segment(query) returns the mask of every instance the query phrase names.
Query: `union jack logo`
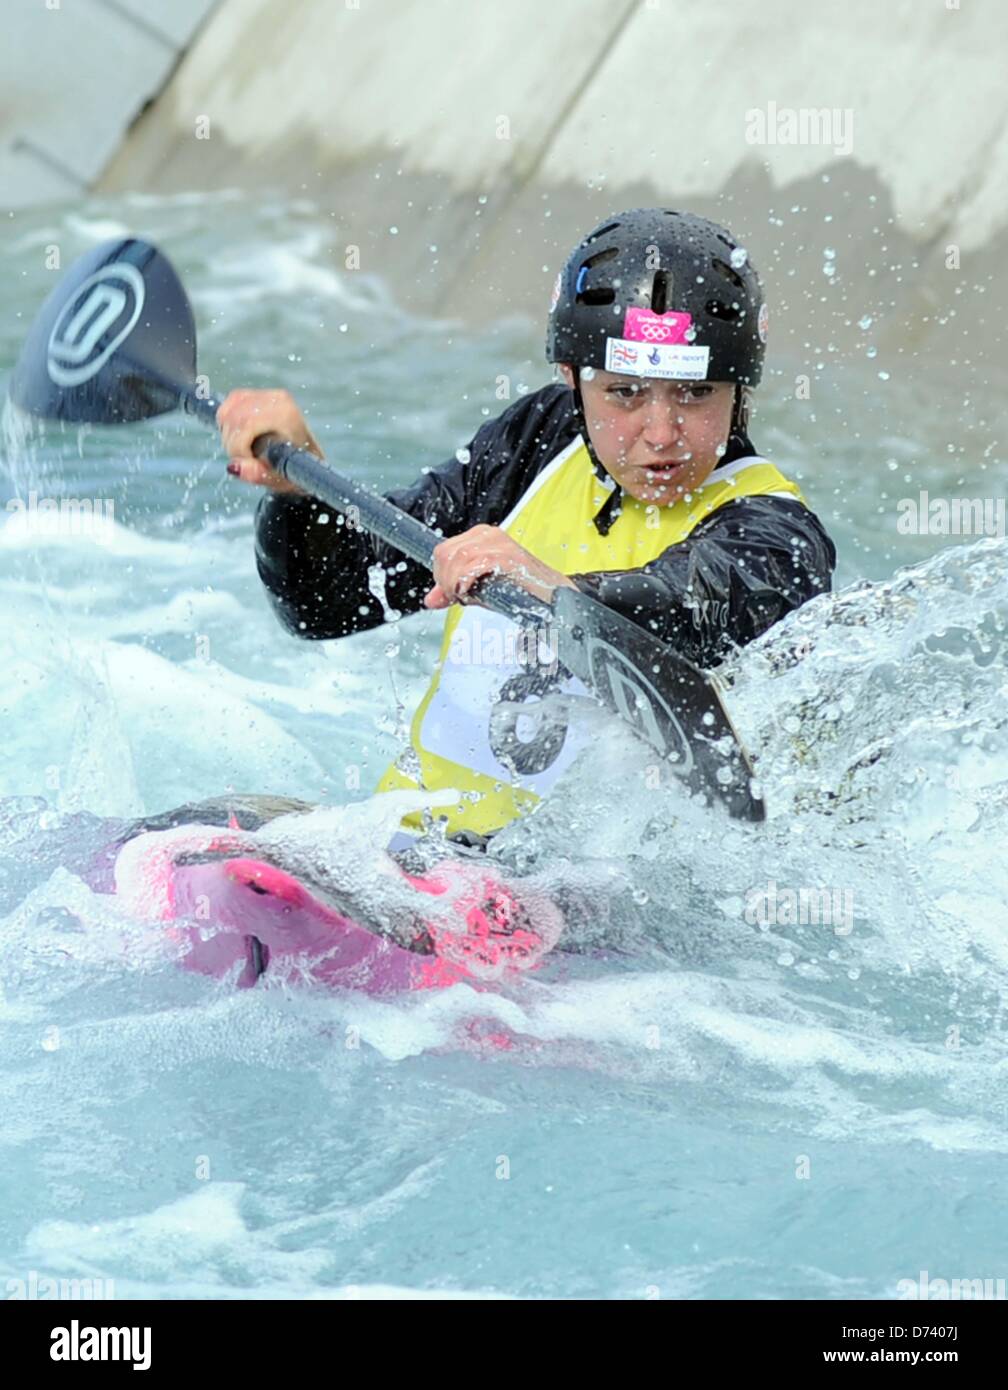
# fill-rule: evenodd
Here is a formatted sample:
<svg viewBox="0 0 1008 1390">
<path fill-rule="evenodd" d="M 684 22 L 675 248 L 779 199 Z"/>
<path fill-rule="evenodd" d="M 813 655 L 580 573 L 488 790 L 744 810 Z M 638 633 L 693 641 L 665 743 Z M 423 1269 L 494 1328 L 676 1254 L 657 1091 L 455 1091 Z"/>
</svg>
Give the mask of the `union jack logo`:
<svg viewBox="0 0 1008 1390">
<path fill-rule="evenodd" d="M 624 365 L 635 365 L 638 357 L 638 350 L 620 341 L 613 341 L 611 349 L 611 359 L 613 366 Z"/>
</svg>

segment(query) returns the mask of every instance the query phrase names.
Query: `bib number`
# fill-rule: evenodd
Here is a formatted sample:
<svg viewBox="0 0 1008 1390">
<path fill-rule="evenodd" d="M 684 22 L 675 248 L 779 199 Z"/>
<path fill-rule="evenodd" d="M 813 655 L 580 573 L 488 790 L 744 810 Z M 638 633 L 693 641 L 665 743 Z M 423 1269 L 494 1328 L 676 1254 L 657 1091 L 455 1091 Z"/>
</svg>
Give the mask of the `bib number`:
<svg viewBox="0 0 1008 1390">
<path fill-rule="evenodd" d="M 563 749 L 569 725 L 567 716 L 546 708 L 543 702 L 546 696 L 557 693 L 563 681 L 570 678 L 567 671 L 562 668 L 556 671 L 530 670 L 511 677 L 500 689 L 497 702 L 490 710 L 488 740 L 494 756 L 516 776 L 530 776 L 543 772 L 555 762 Z M 522 725 L 527 725 L 530 720 L 533 724 L 531 736 L 522 737 Z M 536 701 L 529 709 L 508 708 L 530 700 Z"/>
</svg>

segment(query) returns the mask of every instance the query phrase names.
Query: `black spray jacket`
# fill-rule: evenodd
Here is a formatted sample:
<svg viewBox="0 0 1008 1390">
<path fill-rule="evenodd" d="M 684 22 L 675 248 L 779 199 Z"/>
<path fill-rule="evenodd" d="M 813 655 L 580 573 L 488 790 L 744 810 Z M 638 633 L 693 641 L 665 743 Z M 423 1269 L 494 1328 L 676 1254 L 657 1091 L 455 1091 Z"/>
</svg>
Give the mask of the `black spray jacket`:
<svg viewBox="0 0 1008 1390">
<path fill-rule="evenodd" d="M 817 517 L 795 497 L 763 496 L 733 498 L 697 525 L 688 536 L 639 569 L 570 575 L 577 587 L 651 631 L 703 667 L 715 666 L 734 646 L 750 642 L 789 611 L 829 588 L 836 560 L 835 547 Z M 259 572 L 281 621 L 293 634 L 316 639 L 336 638 L 380 625 L 385 610 L 368 586 L 368 566 L 384 566 L 387 603 L 402 614 L 417 612 L 433 582 L 428 570 L 368 535 L 344 525 L 341 518 L 314 499 L 265 494 L 256 515 L 256 553 Z M 410 486 L 384 494 L 395 504 L 448 538 L 480 523 L 500 525 L 541 470 L 578 436 L 580 425 L 570 388 L 554 384 L 524 397 L 480 429 L 463 455 L 429 470 Z M 733 436 L 719 467 L 756 452 L 746 437 Z M 618 514 L 620 492 L 617 487 L 594 520 L 603 534 Z"/>
</svg>

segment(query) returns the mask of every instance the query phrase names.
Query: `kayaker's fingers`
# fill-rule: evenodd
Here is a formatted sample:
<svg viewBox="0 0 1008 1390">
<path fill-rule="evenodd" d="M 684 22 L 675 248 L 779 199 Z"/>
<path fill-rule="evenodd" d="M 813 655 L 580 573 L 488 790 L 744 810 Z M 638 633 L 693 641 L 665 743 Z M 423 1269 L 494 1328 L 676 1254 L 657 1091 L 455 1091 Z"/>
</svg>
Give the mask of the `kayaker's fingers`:
<svg viewBox="0 0 1008 1390">
<path fill-rule="evenodd" d="M 265 486 L 278 493 L 305 495 L 303 490 L 277 473 L 266 460 L 256 457 L 252 452 L 255 440 L 264 435 L 271 434 L 309 450 L 321 458 L 322 452 L 293 399 L 287 391 L 236 390 L 229 393 L 217 411 L 217 420 L 225 450 L 230 456 L 228 473 L 251 485 Z"/>
<path fill-rule="evenodd" d="M 439 585 L 435 584 L 424 598 L 424 606 L 430 609 L 442 609 L 450 606 L 453 601 Z"/>
<path fill-rule="evenodd" d="M 229 462 L 227 468 L 228 473 L 242 481 L 251 485 L 267 486 L 276 491 L 286 491 L 299 492 L 298 488 L 280 475 L 265 461 L 253 456 L 232 458 Z"/>
</svg>

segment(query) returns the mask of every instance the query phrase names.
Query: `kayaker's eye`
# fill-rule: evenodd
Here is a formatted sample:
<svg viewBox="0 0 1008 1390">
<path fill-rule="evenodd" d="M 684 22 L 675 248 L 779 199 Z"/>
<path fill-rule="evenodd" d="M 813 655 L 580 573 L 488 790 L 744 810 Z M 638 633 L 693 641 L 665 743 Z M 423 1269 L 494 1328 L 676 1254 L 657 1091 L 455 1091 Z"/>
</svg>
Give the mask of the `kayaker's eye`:
<svg viewBox="0 0 1008 1390">
<path fill-rule="evenodd" d="M 635 401 L 641 397 L 642 393 L 641 389 L 637 385 L 618 385 L 607 387 L 607 396 L 618 401 L 626 403 Z"/>
</svg>

